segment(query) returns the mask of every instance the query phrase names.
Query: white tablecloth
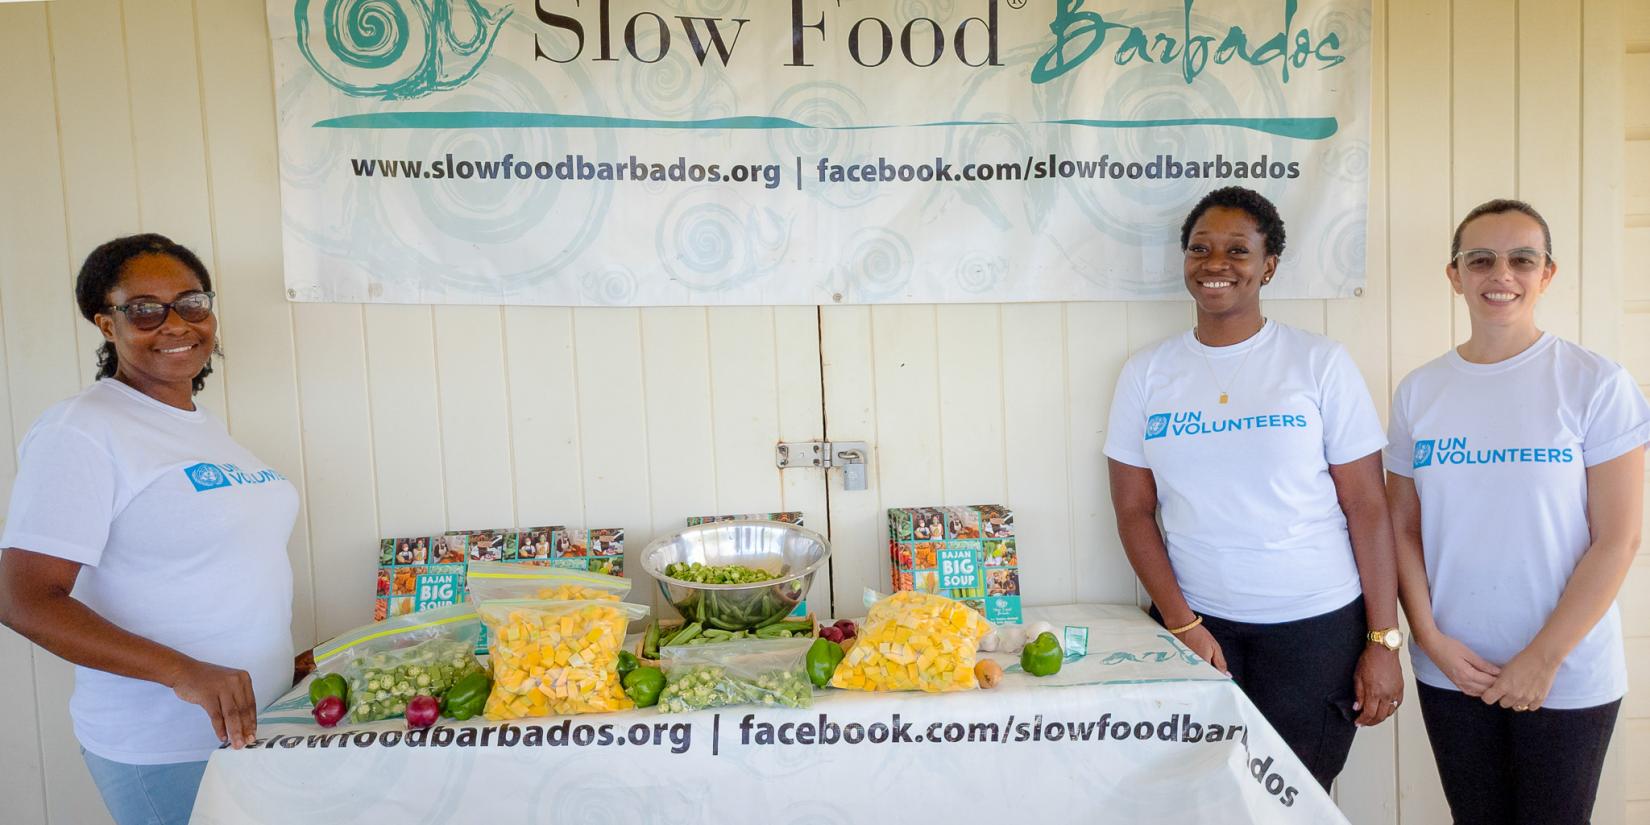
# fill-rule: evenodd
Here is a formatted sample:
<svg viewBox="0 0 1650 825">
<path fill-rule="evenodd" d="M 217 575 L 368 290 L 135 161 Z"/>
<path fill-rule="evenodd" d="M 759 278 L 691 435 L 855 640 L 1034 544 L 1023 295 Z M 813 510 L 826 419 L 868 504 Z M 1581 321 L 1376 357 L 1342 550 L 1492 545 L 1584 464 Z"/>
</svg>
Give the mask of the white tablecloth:
<svg viewBox="0 0 1650 825">
<path fill-rule="evenodd" d="M 1028 610 L 1027 619 L 1089 628 L 1089 655 L 1066 663 L 1058 675 L 1037 680 L 1012 668 L 999 688 L 950 694 L 817 692 L 811 710 L 734 707 L 674 716 L 643 711 L 498 723 L 445 721 L 421 735 L 409 735 L 401 719 L 324 731 L 310 722 L 302 686 L 262 715 L 255 747 L 220 751 L 209 760 L 192 823 L 640 823 L 751 823 L 985 822 L 1036 825 L 1072 822 L 1227 823 L 1344 823 L 1346 819 L 1241 692 L 1131 606 L 1071 605 Z"/>
</svg>

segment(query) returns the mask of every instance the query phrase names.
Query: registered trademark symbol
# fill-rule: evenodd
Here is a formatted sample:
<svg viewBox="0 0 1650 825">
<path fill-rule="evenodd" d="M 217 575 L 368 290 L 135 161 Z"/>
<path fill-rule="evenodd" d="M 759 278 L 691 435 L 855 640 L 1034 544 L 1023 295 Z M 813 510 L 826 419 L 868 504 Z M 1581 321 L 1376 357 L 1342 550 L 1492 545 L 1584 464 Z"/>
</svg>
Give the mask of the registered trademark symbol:
<svg viewBox="0 0 1650 825">
<path fill-rule="evenodd" d="M 1022 9 L 1026 4 L 1028 0 L 1008 0 L 1008 5 L 1014 9 Z"/>
</svg>

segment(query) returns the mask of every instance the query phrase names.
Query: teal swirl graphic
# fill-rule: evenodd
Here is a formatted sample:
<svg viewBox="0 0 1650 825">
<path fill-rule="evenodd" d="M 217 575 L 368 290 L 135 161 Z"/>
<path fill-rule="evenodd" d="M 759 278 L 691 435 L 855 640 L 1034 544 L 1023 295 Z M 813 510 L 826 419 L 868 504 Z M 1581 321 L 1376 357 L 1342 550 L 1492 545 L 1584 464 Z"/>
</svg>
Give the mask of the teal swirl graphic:
<svg viewBox="0 0 1650 825">
<path fill-rule="evenodd" d="M 1370 154 L 1368 142 L 1359 140 L 1349 142 L 1343 146 L 1332 151 L 1327 156 L 1321 167 L 1338 178 L 1355 183 L 1367 181 L 1370 170 Z"/>
<path fill-rule="evenodd" d="M 706 123 L 705 129 L 714 131 L 714 122 L 739 115 L 738 87 L 713 55 L 702 68 L 696 61 L 692 49 L 676 46 L 655 63 L 624 61 L 618 67 L 617 85 L 622 92 L 612 103 L 615 109 L 640 118 L 689 118 L 691 123 Z M 636 48 L 643 54 L 662 53 L 658 32 L 648 25 L 636 34 Z M 730 28 L 723 36 L 731 39 L 734 33 Z M 706 44 L 712 55 L 717 52 Z"/>
<path fill-rule="evenodd" d="M 768 138 L 772 162 L 787 164 L 795 156 L 814 157 L 851 158 L 862 156 L 874 142 L 872 136 L 855 128 L 867 122 L 867 107 L 855 90 L 843 84 L 832 82 L 807 82 L 791 86 L 779 98 L 769 113 L 771 117 L 806 125 L 812 128 L 772 130 Z M 828 187 L 807 187 L 804 194 L 838 208 L 857 207 L 868 202 L 876 195 L 879 183 L 840 181 Z"/>
<path fill-rule="evenodd" d="M 1316 276 L 1332 287 L 1338 295 L 1347 296 L 1358 286 L 1366 265 L 1367 243 L 1366 215 L 1362 207 L 1354 207 L 1333 217 L 1326 230 L 1313 236 L 1316 244 L 1315 256 Z"/>
<path fill-rule="evenodd" d="M 638 289 L 638 279 L 633 271 L 621 265 L 613 264 L 598 270 L 586 273 L 581 277 L 580 296 L 593 304 L 619 306 L 627 305 L 635 300 Z"/>
<path fill-rule="evenodd" d="M 696 292 L 722 292 L 742 286 L 772 271 L 780 264 L 791 237 L 791 226 L 781 214 L 710 186 L 699 186 L 685 192 L 673 201 L 657 227 L 656 248 L 661 266 L 673 282 Z"/>
<path fill-rule="evenodd" d="M 910 243 L 903 236 L 883 228 L 861 229 L 849 239 L 841 268 L 855 301 L 868 301 L 889 298 L 901 294 L 913 275 L 914 259 Z"/>
<path fill-rule="evenodd" d="M 1003 280 L 1010 268 L 1008 260 L 1001 256 L 981 251 L 974 251 L 964 255 L 958 265 L 956 272 L 956 285 L 964 291 L 971 294 L 984 294 L 996 288 Z"/>
<path fill-rule="evenodd" d="M 309 64 L 334 87 L 351 96 L 403 101 L 462 86 L 472 78 L 490 55 L 499 31 L 514 9 L 488 10 L 476 0 L 462 0 L 473 30 L 467 37 L 455 28 L 451 0 L 413 0 L 417 21 L 409 17 L 404 0 L 326 0 L 320 14 L 327 51 L 339 70 L 329 69 L 310 47 L 310 0 L 297 0 L 294 9 L 298 47 Z M 391 74 L 390 79 L 379 82 L 356 82 L 343 76 L 359 72 Z M 408 49 L 417 39 L 420 50 L 408 57 Z"/>
</svg>

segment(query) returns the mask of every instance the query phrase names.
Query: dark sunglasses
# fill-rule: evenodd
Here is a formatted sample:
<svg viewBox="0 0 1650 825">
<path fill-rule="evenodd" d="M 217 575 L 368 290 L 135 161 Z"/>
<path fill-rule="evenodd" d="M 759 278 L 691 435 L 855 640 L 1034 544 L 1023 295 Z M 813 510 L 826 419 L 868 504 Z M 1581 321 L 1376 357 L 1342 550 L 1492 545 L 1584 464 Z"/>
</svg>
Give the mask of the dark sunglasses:
<svg viewBox="0 0 1650 825">
<path fill-rule="evenodd" d="M 183 294 L 170 303 L 148 300 L 133 301 L 122 305 L 110 305 L 111 311 L 124 313 L 131 324 L 139 330 L 148 331 L 158 328 L 164 324 L 168 312 L 175 312 L 183 320 L 190 323 L 199 323 L 210 317 L 212 312 L 214 293 L 209 291 L 196 291 Z"/>
</svg>

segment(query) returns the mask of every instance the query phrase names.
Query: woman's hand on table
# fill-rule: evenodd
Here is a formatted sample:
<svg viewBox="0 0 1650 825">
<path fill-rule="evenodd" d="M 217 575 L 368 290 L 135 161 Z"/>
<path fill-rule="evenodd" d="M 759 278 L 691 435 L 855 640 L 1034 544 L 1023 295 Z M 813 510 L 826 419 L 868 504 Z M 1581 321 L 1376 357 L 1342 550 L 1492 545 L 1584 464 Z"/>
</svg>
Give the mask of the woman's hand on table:
<svg viewBox="0 0 1650 825">
<path fill-rule="evenodd" d="M 1518 711 L 1534 710 L 1541 707 L 1551 689 L 1559 664 L 1562 660 L 1550 663 L 1541 655 L 1527 648 L 1510 660 L 1491 685 L 1483 693 L 1481 698 L 1486 703 Z"/>
<path fill-rule="evenodd" d="M 1368 645 L 1361 655 L 1355 671 L 1354 684 L 1356 700 L 1353 709 L 1361 712 L 1355 721 L 1358 726 L 1373 726 L 1379 724 L 1395 713 L 1403 698 L 1403 679 L 1397 653 L 1384 647 Z"/>
<path fill-rule="evenodd" d="M 1460 641 L 1446 635 L 1439 634 L 1422 645 L 1423 651 L 1464 694 L 1474 697 L 1481 697 L 1490 689 L 1502 672 L 1501 668 L 1485 660 Z"/>
<path fill-rule="evenodd" d="M 1212 665 L 1224 675 L 1230 676 L 1222 650 L 1208 629 L 1200 625 L 1176 635 L 1177 639 L 1201 658 Z"/>
<path fill-rule="evenodd" d="M 294 659 L 293 687 L 296 687 L 307 676 L 316 670 L 316 665 L 313 654 L 313 650 L 306 650 L 297 654 Z"/>
<path fill-rule="evenodd" d="M 255 739 L 257 706 L 251 681 L 247 672 L 190 659 L 178 671 L 172 684 L 175 694 L 184 701 L 200 706 L 209 716 L 214 730 L 220 741 L 238 750 Z"/>
</svg>

